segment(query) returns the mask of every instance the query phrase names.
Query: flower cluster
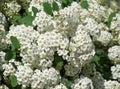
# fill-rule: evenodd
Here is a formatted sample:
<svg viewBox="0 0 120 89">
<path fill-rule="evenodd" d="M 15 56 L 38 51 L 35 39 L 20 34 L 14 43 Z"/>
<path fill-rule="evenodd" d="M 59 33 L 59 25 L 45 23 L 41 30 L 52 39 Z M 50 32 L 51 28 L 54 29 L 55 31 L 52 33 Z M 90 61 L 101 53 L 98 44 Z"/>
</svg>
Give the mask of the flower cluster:
<svg viewBox="0 0 120 89">
<path fill-rule="evenodd" d="M 17 2 L 14 0 L 15 1 L 5 3 L 5 8 L 3 9 L 5 14 L 9 16 L 10 18 L 16 14 L 18 14 L 19 10 L 20 12 L 21 6 L 17 3 L 19 2 Z"/>
<path fill-rule="evenodd" d="M 120 57 L 119 53 L 120 49 L 119 51 L 120 47 L 120 46 L 111 46 L 113 47 L 109 48 L 108 53 L 109 59 L 115 63 L 116 64 L 120 63 L 120 61 L 119 57 Z"/>
<path fill-rule="evenodd" d="M 32 74 L 31 82 L 32 80 L 31 87 L 34 89 L 44 89 L 42 88 L 50 89 L 51 86 L 56 85 L 58 84 L 61 78 L 60 79 L 60 75 L 59 72 L 54 69 L 55 68 L 49 68 L 51 69 L 46 69 L 42 71 L 41 71 L 37 69 L 35 70 L 33 76 Z"/>
<path fill-rule="evenodd" d="M 14 0 L 10 2 L 6 2 L 3 10 L 4 14 L 0 11 L 0 75 L 0 89 L 35 89 L 120 89 L 120 28 L 120 12 L 113 13 L 118 9 L 117 4 L 116 4 L 111 7 L 105 6 L 103 3 L 104 0 L 75 0 L 79 2 L 77 2 L 70 0 L 56 0 L 58 1 L 50 0 Z M 10 21 L 13 19 L 18 22 L 15 24 L 6 21 Z M 25 24 L 31 20 L 32 25 L 28 26 Z M 21 15 L 22 11 L 28 12 Z M 25 9 L 26 5 L 28 5 L 28 10 Z M 23 22 L 21 25 L 19 17 Z M 17 14 L 16 18 L 12 17 Z"/>
<path fill-rule="evenodd" d="M 81 79 L 75 80 L 75 84 L 73 84 L 73 88 L 71 89 L 94 89 L 92 82 L 89 78 L 85 77 L 82 76 L 82 77 L 79 78 Z"/>
</svg>

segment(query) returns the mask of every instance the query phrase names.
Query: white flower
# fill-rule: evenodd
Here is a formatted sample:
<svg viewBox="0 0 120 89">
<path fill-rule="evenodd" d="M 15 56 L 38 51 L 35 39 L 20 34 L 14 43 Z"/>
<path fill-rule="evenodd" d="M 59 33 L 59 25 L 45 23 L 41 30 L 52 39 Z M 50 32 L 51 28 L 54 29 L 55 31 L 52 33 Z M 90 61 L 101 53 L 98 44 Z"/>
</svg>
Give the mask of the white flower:
<svg viewBox="0 0 120 89">
<path fill-rule="evenodd" d="M 72 85 L 72 89 L 94 89 L 91 79 L 90 79 L 86 77 L 81 76 L 80 78 L 75 80 L 74 84 Z"/>
<path fill-rule="evenodd" d="M 113 38 L 112 34 L 106 31 L 101 31 L 100 35 L 97 40 L 101 42 L 104 46 L 107 46 L 109 43 Z"/>
<path fill-rule="evenodd" d="M 11 17 L 20 11 L 21 7 L 17 2 L 18 1 L 11 1 L 13 2 L 4 3 L 6 4 L 6 8 L 4 8 L 6 14 L 10 17 Z"/>
<path fill-rule="evenodd" d="M 25 25 L 20 25 L 14 26 L 13 24 L 10 28 L 10 30 L 8 34 L 7 33 L 7 38 L 8 42 L 10 42 L 10 38 L 11 36 L 15 36 L 19 41 L 21 45 L 21 48 L 23 50 L 22 48 L 25 48 L 23 47 L 29 44 L 34 44 L 39 35 L 39 33 L 33 29 L 34 28 L 30 26 L 26 27 Z"/>
<path fill-rule="evenodd" d="M 110 60 L 116 64 L 120 63 L 120 46 L 114 45 L 116 46 L 112 46 L 112 47 L 108 49 L 108 56 Z"/>
<path fill-rule="evenodd" d="M 116 65 L 111 67 L 111 68 L 113 79 L 118 79 L 116 80 L 120 81 L 120 65 L 118 64 Z"/>
<path fill-rule="evenodd" d="M 118 13 L 116 13 L 116 15 L 111 22 L 110 29 L 110 30 L 114 31 L 118 33 L 120 32 L 120 28 L 119 30 L 120 26 L 120 14 Z"/>
<path fill-rule="evenodd" d="M 70 61 L 72 62 L 64 66 L 65 70 L 65 75 L 70 76 L 74 76 L 79 74 L 81 70 L 82 66 L 78 60 L 72 59 L 74 60 Z"/>
<path fill-rule="evenodd" d="M 105 81 L 101 74 L 99 72 L 95 72 L 93 76 L 91 78 L 95 89 L 104 89 L 104 83 Z"/>
<path fill-rule="evenodd" d="M 33 74 L 33 71 L 28 64 L 24 65 L 25 66 L 21 65 L 17 66 L 17 70 L 15 74 L 16 78 L 17 76 L 17 81 L 19 85 L 28 86 L 29 86 L 30 83 L 31 85 L 31 78 Z"/>
<path fill-rule="evenodd" d="M 105 81 L 104 85 L 105 87 L 105 89 L 120 89 L 120 83 L 116 81 L 108 80 L 110 81 Z"/>
<path fill-rule="evenodd" d="M 0 85 L 0 89 L 10 89 L 5 85 Z"/>
<path fill-rule="evenodd" d="M 31 87 L 34 89 L 38 88 L 36 89 L 42 89 L 46 87 L 49 87 L 50 85 L 50 87 L 54 85 L 58 84 L 58 82 L 59 82 L 61 78 L 58 71 L 57 71 L 53 68 L 49 68 L 51 69 L 46 69 L 42 71 L 39 70 L 35 70 L 34 75 L 33 73 Z"/>
<path fill-rule="evenodd" d="M 16 70 L 12 64 L 13 63 L 9 63 L 7 64 L 3 64 L 2 66 L 4 70 L 3 75 L 6 76 L 14 75 Z"/>
<path fill-rule="evenodd" d="M 0 13 L 0 25 L 4 25 L 4 27 L 7 23 L 6 18 L 3 13 Z"/>
<path fill-rule="evenodd" d="M 57 85 L 53 88 L 50 89 L 68 89 L 64 84 L 60 83 L 61 84 Z"/>
<path fill-rule="evenodd" d="M 37 28 L 37 29 L 39 33 L 53 30 L 52 16 L 51 16 L 47 14 L 43 11 L 39 11 L 41 12 L 37 13 L 35 18 L 33 22 L 33 25 L 38 27 Z"/>
<path fill-rule="evenodd" d="M 105 19 L 108 17 L 107 10 L 104 6 L 100 5 L 97 0 L 87 0 L 89 5 L 88 12 L 89 10 L 90 15 L 94 17 L 96 20 L 100 21 L 104 18 Z"/>
</svg>

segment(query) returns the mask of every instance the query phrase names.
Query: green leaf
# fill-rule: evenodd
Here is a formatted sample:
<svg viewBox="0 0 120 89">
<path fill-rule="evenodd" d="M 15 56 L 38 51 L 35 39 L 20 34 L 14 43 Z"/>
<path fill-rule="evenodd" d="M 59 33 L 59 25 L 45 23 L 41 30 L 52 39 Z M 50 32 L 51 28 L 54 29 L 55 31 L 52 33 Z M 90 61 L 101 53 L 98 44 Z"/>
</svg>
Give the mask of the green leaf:
<svg viewBox="0 0 120 89">
<path fill-rule="evenodd" d="M 71 87 L 71 82 L 70 81 L 66 81 L 66 84 L 65 84 L 68 89 L 72 88 Z"/>
<path fill-rule="evenodd" d="M 82 8 L 87 9 L 88 9 L 89 5 L 87 1 L 88 0 L 82 0 L 80 4 Z"/>
<path fill-rule="evenodd" d="M 11 20 L 12 24 L 16 25 L 20 24 L 19 20 L 22 19 L 21 16 L 13 16 L 13 19 Z"/>
<path fill-rule="evenodd" d="M 10 37 L 12 50 L 15 50 L 19 48 L 20 46 L 19 42 L 17 38 L 13 36 Z"/>
<path fill-rule="evenodd" d="M 63 65 L 63 60 L 62 56 L 60 56 L 56 53 L 55 52 L 54 57 L 53 65 L 56 69 L 61 70 L 61 69 Z"/>
<path fill-rule="evenodd" d="M 61 4 L 62 4 L 62 8 L 64 8 L 68 6 L 70 6 L 73 1 L 74 0 L 60 0 Z"/>
<path fill-rule="evenodd" d="M 109 43 L 109 47 L 111 47 L 118 44 L 119 43 L 115 40 L 111 40 Z"/>
<path fill-rule="evenodd" d="M 9 32 L 10 31 L 5 31 L 4 35 L 5 34 L 6 36 Z"/>
<path fill-rule="evenodd" d="M 12 86 L 12 87 L 16 87 L 18 85 L 16 76 L 12 75 L 14 76 L 10 76 L 10 82 Z"/>
<path fill-rule="evenodd" d="M 73 1 L 74 0 L 67 0 L 69 4 L 70 5 Z"/>
<path fill-rule="evenodd" d="M 56 69 L 61 70 L 63 65 L 63 62 L 58 62 L 56 66 Z"/>
<path fill-rule="evenodd" d="M 24 13 L 26 16 L 29 15 L 31 16 L 31 12 L 29 12 L 28 7 L 29 9 L 29 5 L 28 4 L 25 8 L 25 12 Z"/>
<path fill-rule="evenodd" d="M 108 22 L 111 22 L 113 18 L 114 16 L 115 18 L 116 14 L 117 13 L 113 12 L 109 15 Z"/>
<path fill-rule="evenodd" d="M 97 65 L 100 60 L 100 57 L 96 55 L 92 58 L 92 62 L 95 62 Z"/>
<path fill-rule="evenodd" d="M 23 17 L 20 21 L 21 24 L 25 24 L 27 26 L 32 26 L 32 23 L 34 19 L 34 17 L 29 15 L 30 16 L 27 16 Z"/>
<path fill-rule="evenodd" d="M 62 3 L 67 4 L 67 0 L 60 0 Z"/>
<path fill-rule="evenodd" d="M 55 1 L 52 3 L 53 9 L 53 11 L 59 11 L 59 7 L 57 3 Z"/>
<path fill-rule="evenodd" d="M 13 57 L 11 58 L 16 59 L 17 56 L 15 51 L 13 51 Z"/>
<path fill-rule="evenodd" d="M 51 4 L 47 3 L 49 2 L 44 2 L 43 4 L 44 10 L 46 13 L 52 16 L 53 15 L 52 10 Z"/>
<path fill-rule="evenodd" d="M 32 7 L 32 10 L 34 14 L 35 17 L 38 11 L 38 9 L 34 7 Z"/>
<path fill-rule="evenodd" d="M 109 16 L 107 21 L 106 24 L 109 28 L 110 27 L 112 19 L 116 16 L 116 12 L 112 12 Z"/>
<path fill-rule="evenodd" d="M 35 17 L 32 16 L 31 12 L 28 11 L 28 6 L 26 6 L 25 11 L 22 15 L 23 16 L 14 16 L 11 22 L 12 22 L 12 24 L 16 25 L 25 24 L 27 26 L 32 26 L 32 23 Z M 38 11 L 37 8 L 33 7 L 32 8 L 32 9 L 34 13 L 35 16 Z"/>
<path fill-rule="evenodd" d="M 13 54 L 14 56 L 13 51 L 9 50 L 7 50 L 7 53 L 5 55 L 5 60 L 9 60 L 8 61 L 13 58 Z"/>
<path fill-rule="evenodd" d="M 72 84 L 68 79 L 64 78 L 61 80 L 61 84 L 62 83 L 69 89 L 71 89 L 71 84 Z"/>
<path fill-rule="evenodd" d="M 98 49 L 96 52 L 96 54 L 100 56 L 106 53 L 104 51 L 103 49 Z"/>
</svg>

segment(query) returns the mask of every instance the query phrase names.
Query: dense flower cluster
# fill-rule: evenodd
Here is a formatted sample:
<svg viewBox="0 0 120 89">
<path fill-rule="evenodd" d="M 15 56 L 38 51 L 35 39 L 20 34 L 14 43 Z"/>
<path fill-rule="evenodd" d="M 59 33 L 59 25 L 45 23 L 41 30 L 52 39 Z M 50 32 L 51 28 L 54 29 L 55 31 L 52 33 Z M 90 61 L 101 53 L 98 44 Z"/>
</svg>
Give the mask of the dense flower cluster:
<svg viewBox="0 0 120 89">
<path fill-rule="evenodd" d="M 5 3 L 5 7 L 3 10 L 4 14 L 0 12 L 0 75 L 0 89 L 11 89 L 12 86 L 15 89 L 27 89 L 120 89 L 120 12 L 118 11 L 114 17 L 114 10 L 116 11 L 118 8 L 116 4 L 111 7 L 104 6 L 102 2 L 103 0 L 77 0 L 78 2 L 74 1 L 67 5 L 61 0 L 53 1 L 55 0 L 18 0 L 20 1 L 15 0 Z M 11 20 L 15 14 L 19 15 L 26 5 L 30 5 L 28 7 L 29 14 L 31 14 L 31 18 L 34 17 L 34 19 L 31 26 L 27 26 L 24 24 L 17 24 L 19 25 L 10 24 L 7 28 L 7 20 Z M 55 5 L 60 10 L 52 10 L 52 15 L 46 13 L 44 5 L 46 3 L 50 3 L 47 5 Z M 103 74 L 104 66 L 100 67 L 99 63 L 100 64 L 104 58 L 105 62 L 111 64 L 106 68 L 111 72 L 111 76 L 107 75 L 107 73 Z M 15 87 L 15 79 L 13 82 L 11 78 L 12 77 L 16 78 L 17 84 Z M 88 8 L 83 6 L 82 4 L 88 4 Z M 37 11 L 35 16 L 33 8 Z M 110 76 L 107 78 L 103 75 Z M 117 42 L 114 46 L 114 41 Z M 9 16 L 7 18 L 3 15 Z M 16 38 L 19 42 L 17 44 Z M 25 15 L 27 18 L 27 14 L 22 14 Z M 8 31 L 8 33 L 5 32 Z"/>
<path fill-rule="evenodd" d="M 119 60 L 120 54 L 119 53 L 120 49 L 119 51 L 120 47 L 120 46 L 111 46 L 113 47 L 109 48 L 108 53 L 109 51 L 108 55 L 110 60 L 114 62 L 116 64 L 120 63 L 120 58 Z"/>
<path fill-rule="evenodd" d="M 113 75 L 113 79 L 118 79 L 116 80 L 120 81 L 120 65 L 119 64 L 115 66 L 113 66 L 111 67 L 112 75 Z"/>
<path fill-rule="evenodd" d="M 18 13 L 20 11 L 21 7 L 16 1 L 12 1 L 12 2 L 5 3 L 4 13 L 5 12 L 9 17 L 10 15 L 10 18 L 14 15 Z"/>
<path fill-rule="evenodd" d="M 75 84 L 73 84 L 73 88 L 71 89 L 94 89 L 92 82 L 89 78 L 85 77 L 82 76 L 82 77 L 79 78 L 81 79 L 75 80 Z"/>
</svg>

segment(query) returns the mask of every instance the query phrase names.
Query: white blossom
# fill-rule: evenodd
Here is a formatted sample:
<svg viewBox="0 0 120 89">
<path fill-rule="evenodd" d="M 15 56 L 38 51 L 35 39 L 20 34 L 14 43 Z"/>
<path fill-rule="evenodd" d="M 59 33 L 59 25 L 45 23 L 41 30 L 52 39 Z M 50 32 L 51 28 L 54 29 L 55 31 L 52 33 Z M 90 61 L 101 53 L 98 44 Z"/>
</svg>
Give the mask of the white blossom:
<svg viewBox="0 0 120 89">
<path fill-rule="evenodd" d="M 64 84 L 60 83 L 61 84 L 57 85 L 53 88 L 50 89 L 68 89 Z"/>
<path fill-rule="evenodd" d="M 108 56 L 110 60 L 116 64 L 120 63 L 120 53 L 119 55 L 120 51 L 120 46 L 115 45 L 115 46 L 110 47 L 108 50 Z"/>
<path fill-rule="evenodd" d="M 16 70 L 12 64 L 13 63 L 10 63 L 6 64 L 8 63 L 2 65 L 2 66 L 4 70 L 3 75 L 6 76 L 14 75 Z"/>
<path fill-rule="evenodd" d="M 105 87 L 105 89 L 120 89 L 120 83 L 116 81 L 108 80 L 110 81 L 105 81 L 104 85 Z"/>
<path fill-rule="evenodd" d="M 111 67 L 112 75 L 113 79 L 118 79 L 116 80 L 120 81 L 120 65 L 118 64 L 116 65 Z"/>
<path fill-rule="evenodd" d="M 10 17 L 11 17 L 16 14 L 20 11 L 21 7 L 16 1 L 11 1 L 13 2 L 4 3 L 6 4 L 6 8 L 4 8 L 5 13 Z"/>
<path fill-rule="evenodd" d="M 97 40 L 101 42 L 104 46 L 107 46 L 109 43 L 113 38 L 112 34 L 106 31 L 101 31 L 101 33 Z"/>
<path fill-rule="evenodd" d="M 32 80 L 31 87 L 34 89 L 38 88 L 36 89 L 42 89 L 46 87 L 51 86 L 58 84 L 60 80 L 60 76 L 58 71 L 57 71 L 53 68 L 49 68 L 51 69 L 46 69 L 42 71 L 38 70 L 38 69 L 34 71 L 34 73 L 31 80 Z"/>
<path fill-rule="evenodd" d="M 17 66 L 17 70 L 15 74 L 15 75 L 17 78 L 17 80 L 18 84 L 23 86 L 24 87 L 29 86 L 30 83 L 31 85 L 31 78 L 33 74 L 33 71 L 28 64 L 24 65 L 25 66 L 21 65 Z"/>
<path fill-rule="evenodd" d="M 94 89 L 94 87 L 92 83 L 91 79 L 90 79 L 86 77 L 81 76 L 79 79 L 75 80 L 74 84 L 72 85 L 72 89 Z"/>
</svg>

